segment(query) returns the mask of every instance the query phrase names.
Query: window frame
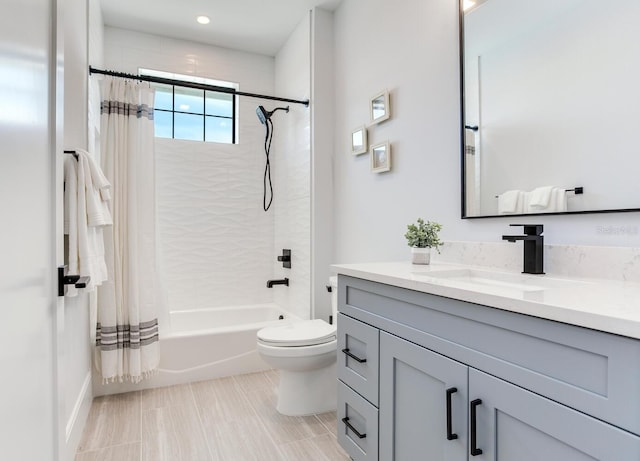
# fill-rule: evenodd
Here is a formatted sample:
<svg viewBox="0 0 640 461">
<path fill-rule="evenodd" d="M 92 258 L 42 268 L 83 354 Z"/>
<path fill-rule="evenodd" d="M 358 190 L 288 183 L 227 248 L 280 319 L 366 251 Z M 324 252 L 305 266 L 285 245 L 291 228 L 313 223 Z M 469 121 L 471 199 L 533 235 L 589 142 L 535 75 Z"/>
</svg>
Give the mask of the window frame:
<svg viewBox="0 0 640 461">
<path fill-rule="evenodd" d="M 175 139 L 175 114 L 194 115 L 202 118 L 202 137 L 195 141 L 237 145 L 238 143 L 237 137 L 238 117 L 238 96 L 234 94 L 212 90 L 201 89 L 203 106 L 202 113 L 181 110 L 177 109 L 175 104 L 176 96 L 176 87 L 181 88 L 191 88 L 187 86 L 183 87 L 177 84 L 161 83 L 150 82 L 150 86 L 161 85 L 164 87 L 171 87 L 171 110 L 167 109 L 159 109 L 154 106 L 154 112 L 171 113 L 171 138 L 162 137 L 166 139 Z M 140 68 L 138 74 L 148 76 L 166 78 L 188 82 L 199 83 L 228 88 L 237 91 L 238 89 L 238 83 L 216 80 L 203 77 L 198 77 Z M 207 119 L 212 120 L 231 120 L 231 142 L 215 141 L 207 141 L 206 136 Z M 231 95 L 231 116 L 211 114 L 207 114 L 206 103 L 208 95 L 227 95 Z M 176 139 L 186 140 L 181 138 Z"/>
</svg>

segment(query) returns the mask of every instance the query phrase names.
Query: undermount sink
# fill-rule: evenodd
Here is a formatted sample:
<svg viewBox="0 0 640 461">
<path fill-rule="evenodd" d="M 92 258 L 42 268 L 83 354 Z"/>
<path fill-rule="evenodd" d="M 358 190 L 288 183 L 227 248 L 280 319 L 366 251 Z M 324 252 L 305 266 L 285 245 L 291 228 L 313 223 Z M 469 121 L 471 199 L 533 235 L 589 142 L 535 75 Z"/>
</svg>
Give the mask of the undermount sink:
<svg viewBox="0 0 640 461">
<path fill-rule="evenodd" d="M 521 293 L 526 292 L 535 292 L 555 288 L 565 287 L 577 284 L 579 285 L 584 283 L 577 281 L 545 277 L 544 275 L 537 275 L 515 274 L 488 270 L 474 269 L 454 269 L 450 270 L 435 271 L 413 274 L 420 278 L 433 278 L 444 281 L 450 281 L 457 284 L 463 284 L 470 287 L 481 288 L 485 290 L 517 292 Z"/>
</svg>

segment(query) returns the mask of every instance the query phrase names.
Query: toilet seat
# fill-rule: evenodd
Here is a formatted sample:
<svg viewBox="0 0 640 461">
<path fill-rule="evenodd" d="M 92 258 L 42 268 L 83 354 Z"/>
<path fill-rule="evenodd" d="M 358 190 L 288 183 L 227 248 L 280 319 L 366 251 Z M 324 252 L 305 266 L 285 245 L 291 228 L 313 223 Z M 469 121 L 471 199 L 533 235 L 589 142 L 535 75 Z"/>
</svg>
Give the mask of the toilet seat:
<svg viewBox="0 0 640 461">
<path fill-rule="evenodd" d="M 323 320 L 319 319 L 296 322 L 280 326 L 264 328 L 258 331 L 257 336 L 259 342 L 266 345 L 274 347 L 291 347 L 312 346 L 330 342 L 336 340 L 336 326 L 329 324 Z"/>
</svg>

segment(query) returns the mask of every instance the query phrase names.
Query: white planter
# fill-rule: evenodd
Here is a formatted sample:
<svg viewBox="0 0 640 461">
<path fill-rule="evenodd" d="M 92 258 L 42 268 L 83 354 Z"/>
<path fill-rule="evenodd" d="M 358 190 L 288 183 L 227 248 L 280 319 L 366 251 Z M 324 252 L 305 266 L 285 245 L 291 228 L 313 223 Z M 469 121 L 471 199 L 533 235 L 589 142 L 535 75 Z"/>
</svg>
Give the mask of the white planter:
<svg viewBox="0 0 640 461">
<path fill-rule="evenodd" d="M 412 264 L 421 264 L 426 265 L 430 264 L 430 248 L 421 248 L 411 247 L 412 259 Z"/>
</svg>

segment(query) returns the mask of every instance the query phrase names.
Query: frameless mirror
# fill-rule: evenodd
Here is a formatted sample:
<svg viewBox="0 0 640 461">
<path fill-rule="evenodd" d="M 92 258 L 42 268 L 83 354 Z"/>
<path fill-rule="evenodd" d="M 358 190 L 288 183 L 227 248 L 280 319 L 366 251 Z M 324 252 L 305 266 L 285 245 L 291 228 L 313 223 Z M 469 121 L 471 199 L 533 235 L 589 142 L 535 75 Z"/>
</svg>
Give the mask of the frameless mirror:
<svg viewBox="0 0 640 461">
<path fill-rule="evenodd" d="M 475 5 L 462 11 L 470 1 L 461 1 L 462 29 L 461 51 L 463 55 L 462 216 L 467 218 L 521 214 L 605 212 L 610 211 L 640 211 L 640 143 L 636 142 L 640 120 L 640 28 L 640 2 L 636 0 L 617 0 L 613 2 L 598 0 L 477 0 Z M 542 202 L 556 205 L 532 208 L 530 200 L 541 199 L 540 191 L 558 194 L 558 203 L 542 194 Z"/>
<path fill-rule="evenodd" d="M 371 123 L 374 124 L 379 123 L 390 118 L 390 100 L 388 91 L 383 91 L 372 98 L 370 102 L 370 113 Z"/>
</svg>

